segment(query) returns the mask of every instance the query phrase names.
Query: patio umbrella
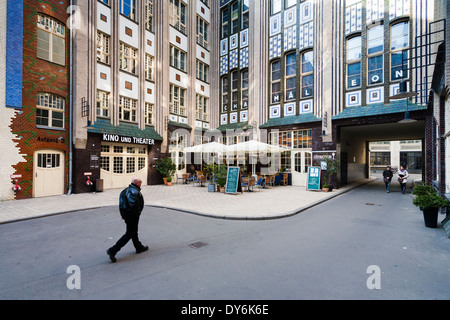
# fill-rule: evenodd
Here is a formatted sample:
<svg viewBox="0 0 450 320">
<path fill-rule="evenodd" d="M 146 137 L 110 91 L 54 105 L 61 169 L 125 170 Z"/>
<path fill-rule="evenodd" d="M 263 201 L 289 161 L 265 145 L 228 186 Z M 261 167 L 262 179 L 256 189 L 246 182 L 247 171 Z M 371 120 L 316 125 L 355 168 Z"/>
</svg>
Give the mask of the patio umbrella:
<svg viewBox="0 0 450 320">
<path fill-rule="evenodd" d="M 254 157 L 259 153 L 280 153 L 288 150 L 286 149 L 255 140 L 251 140 L 249 141 L 243 142 L 233 145 L 228 146 L 227 153 L 235 153 L 244 152 L 250 154 Z M 255 164 L 253 161 L 252 166 L 252 175 L 255 175 Z"/>
<path fill-rule="evenodd" d="M 185 148 L 184 151 L 186 153 L 215 153 L 222 154 L 226 153 L 228 147 L 224 145 L 217 142 L 211 142 L 209 143 L 196 145 L 192 147 Z"/>
</svg>

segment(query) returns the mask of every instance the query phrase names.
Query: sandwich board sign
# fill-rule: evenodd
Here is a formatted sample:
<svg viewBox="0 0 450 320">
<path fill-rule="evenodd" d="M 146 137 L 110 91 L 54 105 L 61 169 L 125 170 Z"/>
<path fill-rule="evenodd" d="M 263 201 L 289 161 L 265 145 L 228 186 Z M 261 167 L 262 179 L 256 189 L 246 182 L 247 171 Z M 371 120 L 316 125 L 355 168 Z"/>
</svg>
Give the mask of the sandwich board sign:
<svg viewBox="0 0 450 320">
<path fill-rule="evenodd" d="M 321 168 L 319 167 L 309 167 L 308 170 L 308 177 L 307 190 L 320 190 L 320 186 Z"/>
<path fill-rule="evenodd" d="M 227 176 L 227 180 L 225 189 L 225 193 L 228 194 L 237 194 L 238 192 L 242 192 L 242 186 L 240 180 L 240 168 L 238 167 L 229 167 L 228 169 Z"/>
</svg>

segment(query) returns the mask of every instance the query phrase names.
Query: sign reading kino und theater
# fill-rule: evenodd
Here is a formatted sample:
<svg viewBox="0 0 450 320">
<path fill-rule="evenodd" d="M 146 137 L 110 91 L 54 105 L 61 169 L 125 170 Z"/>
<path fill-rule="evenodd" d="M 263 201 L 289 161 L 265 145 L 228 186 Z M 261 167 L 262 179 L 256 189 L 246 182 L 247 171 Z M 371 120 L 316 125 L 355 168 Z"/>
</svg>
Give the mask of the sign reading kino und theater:
<svg viewBox="0 0 450 320">
<path fill-rule="evenodd" d="M 103 141 L 111 142 L 126 143 L 130 144 L 151 145 L 155 145 L 155 140 L 153 139 L 134 137 L 127 137 L 114 134 L 103 134 Z"/>
</svg>

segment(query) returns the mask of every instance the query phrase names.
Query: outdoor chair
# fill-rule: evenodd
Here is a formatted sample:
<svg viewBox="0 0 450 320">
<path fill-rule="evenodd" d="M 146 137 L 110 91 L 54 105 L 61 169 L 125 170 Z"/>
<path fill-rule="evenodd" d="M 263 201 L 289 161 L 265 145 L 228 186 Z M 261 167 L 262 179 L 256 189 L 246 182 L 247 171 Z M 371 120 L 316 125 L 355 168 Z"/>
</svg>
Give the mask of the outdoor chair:
<svg viewBox="0 0 450 320">
<path fill-rule="evenodd" d="M 289 185 L 288 184 L 288 174 L 286 173 L 284 173 L 282 178 L 281 183 L 285 186 Z"/>
<path fill-rule="evenodd" d="M 260 189 L 258 190 L 261 191 L 261 190 L 264 186 L 264 180 L 261 176 L 255 184 L 256 187 Z"/>
</svg>

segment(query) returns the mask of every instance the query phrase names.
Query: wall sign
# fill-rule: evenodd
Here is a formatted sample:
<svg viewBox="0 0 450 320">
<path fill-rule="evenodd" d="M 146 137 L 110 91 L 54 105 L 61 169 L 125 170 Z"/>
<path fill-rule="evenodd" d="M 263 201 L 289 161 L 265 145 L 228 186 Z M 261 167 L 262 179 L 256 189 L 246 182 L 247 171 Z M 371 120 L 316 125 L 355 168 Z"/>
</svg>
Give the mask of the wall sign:
<svg viewBox="0 0 450 320">
<path fill-rule="evenodd" d="M 153 139 L 144 138 L 132 137 L 128 137 L 112 134 L 103 134 L 102 140 L 104 141 L 111 142 L 126 143 L 130 144 L 151 145 L 155 145 L 155 140 Z"/>
</svg>

